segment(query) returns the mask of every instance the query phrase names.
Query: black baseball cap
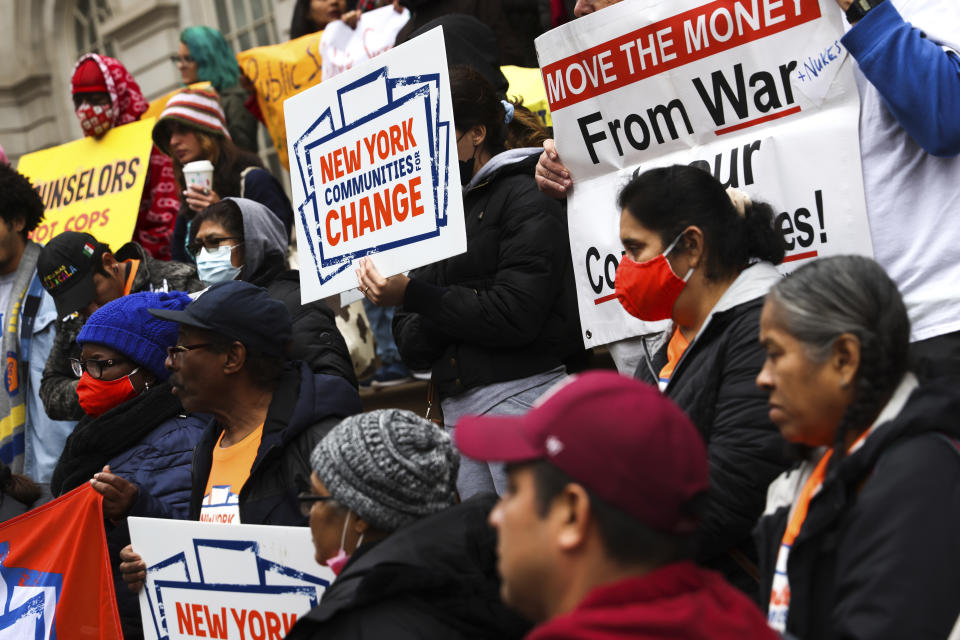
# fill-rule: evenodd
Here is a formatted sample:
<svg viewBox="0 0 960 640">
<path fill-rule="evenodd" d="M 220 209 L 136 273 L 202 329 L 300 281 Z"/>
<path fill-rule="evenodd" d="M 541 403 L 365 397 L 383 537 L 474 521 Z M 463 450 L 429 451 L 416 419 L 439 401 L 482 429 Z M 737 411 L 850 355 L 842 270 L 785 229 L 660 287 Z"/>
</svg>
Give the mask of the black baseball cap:
<svg viewBox="0 0 960 640">
<path fill-rule="evenodd" d="M 250 349 L 269 356 L 282 357 L 286 356 L 286 347 L 292 337 L 292 320 L 285 304 L 271 297 L 265 289 L 246 282 L 234 280 L 215 284 L 201 293 L 197 299 L 182 310 L 149 309 L 150 313 L 156 317 L 189 326 L 209 330 L 240 342 Z"/>
<path fill-rule="evenodd" d="M 103 247 L 92 234 L 68 231 L 55 236 L 43 247 L 37 262 L 37 270 L 43 287 L 53 297 L 59 317 L 63 318 L 83 309 L 95 299 L 96 291 L 93 279 L 99 247 Z"/>
</svg>

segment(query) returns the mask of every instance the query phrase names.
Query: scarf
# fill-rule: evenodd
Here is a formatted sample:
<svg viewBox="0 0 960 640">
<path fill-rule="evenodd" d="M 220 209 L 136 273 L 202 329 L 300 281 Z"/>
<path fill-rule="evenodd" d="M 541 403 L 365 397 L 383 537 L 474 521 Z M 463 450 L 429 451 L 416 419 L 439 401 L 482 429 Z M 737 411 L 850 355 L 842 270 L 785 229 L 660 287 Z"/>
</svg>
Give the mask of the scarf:
<svg viewBox="0 0 960 640">
<path fill-rule="evenodd" d="M 4 388 L 0 396 L 0 460 L 8 465 L 14 473 L 22 473 L 24 465 L 26 408 L 25 401 L 26 393 L 21 388 L 21 376 L 29 370 L 21 360 L 21 342 L 19 334 L 21 322 L 25 323 L 26 333 L 32 333 L 32 327 L 39 301 L 38 296 L 31 296 L 30 304 L 24 305 L 24 299 L 31 284 L 36 278 L 36 265 L 42 246 L 32 241 L 28 241 L 15 274 L 13 287 L 3 316 L 2 335 L 0 339 L 0 353 L 5 354 L 4 379 Z M 36 304 L 32 304 L 34 297 Z"/>
<path fill-rule="evenodd" d="M 98 418 L 87 416 L 83 417 L 67 440 L 63 451 L 52 475 L 51 490 L 54 496 L 59 496 L 88 481 L 113 458 L 133 447 L 158 426 L 183 412 L 180 402 L 170 391 L 170 382 L 165 382 L 144 391 L 134 398 L 106 412 Z"/>
</svg>

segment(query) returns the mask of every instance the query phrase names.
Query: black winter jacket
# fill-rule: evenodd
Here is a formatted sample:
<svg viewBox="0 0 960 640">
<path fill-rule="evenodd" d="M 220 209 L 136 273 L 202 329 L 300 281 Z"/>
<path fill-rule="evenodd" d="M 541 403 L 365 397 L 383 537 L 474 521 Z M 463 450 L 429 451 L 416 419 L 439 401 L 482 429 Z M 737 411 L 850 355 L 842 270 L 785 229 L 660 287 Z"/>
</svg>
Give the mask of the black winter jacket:
<svg viewBox="0 0 960 640">
<path fill-rule="evenodd" d="M 342 419 L 361 411 L 358 391 L 341 377 L 313 373 L 305 363 L 294 361 L 288 364 L 278 384 L 267 413 L 260 445 L 248 478 L 239 492 L 240 521 L 244 524 L 260 524 L 302 526 L 308 521 L 302 514 L 296 497 L 298 493 L 309 490 L 311 469 L 309 459 L 315 445 Z M 192 483 L 190 519 L 199 520 L 201 505 L 212 465 L 212 454 L 223 429 L 214 419 L 207 427 L 194 452 L 192 468 Z"/>
<path fill-rule="evenodd" d="M 404 362 L 413 369 L 432 368 L 432 378 L 442 398 L 452 396 L 479 386 L 526 377 L 558 367 L 568 357 L 582 348 L 565 213 L 562 205 L 538 191 L 533 176 L 538 155 L 530 155 L 519 161 L 502 165 L 464 194 L 467 246 L 466 253 L 412 271 L 402 307 L 396 314 L 392 330 Z"/>
<path fill-rule="evenodd" d="M 321 603 L 300 620 L 286 637 L 295 640 L 335 638 L 339 640 L 382 638 L 394 640 L 456 640 L 462 638 L 520 639 L 530 626 L 501 604 L 496 566 L 496 533 L 485 521 L 497 498 L 492 494 L 479 494 L 461 504 L 402 528 L 381 541 L 357 552 L 324 594 Z"/>
<path fill-rule="evenodd" d="M 861 447 L 830 468 L 819 493 L 811 500 L 807 515 L 788 556 L 787 569 L 791 594 L 786 629 L 799 640 L 867 639 L 871 640 L 946 639 L 960 612 L 960 462 L 960 398 L 954 384 L 932 383 L 914 390 L 900 413 L 870 434 Z M 777 556 L 788 519 L 789 505 L 782 505 L 763 518 L 756 531 L 761 560 L 761 607 L 767 611 Z"/>
<path fill-rule="evenodd" d="M 757 387 L 756 380 L 765 360 L 765 351 L 758 341 L 759 321 L 764 299 L 761 295 L 714 313 L 678 363 L 665 392 L 693 421 L 707 445 L 709 463 L 710 497 L 701 527 L 700 563 L 721 572 L 733 583 L 749 594 L 756 596 L 756 582 L 734 557 L 752 561 L 756 558 L 751 533 L 762 513 L 768 484 L 789 466 L 785 442 L 769 417 L 768 394 Z M 656 386 L 660 371 L 667 361 L 667 341 L 654 354 L 643 357 L 635 376 Z M 756 265 L 765 268 L 774 269 L 769 265 Z"/>
</svg>

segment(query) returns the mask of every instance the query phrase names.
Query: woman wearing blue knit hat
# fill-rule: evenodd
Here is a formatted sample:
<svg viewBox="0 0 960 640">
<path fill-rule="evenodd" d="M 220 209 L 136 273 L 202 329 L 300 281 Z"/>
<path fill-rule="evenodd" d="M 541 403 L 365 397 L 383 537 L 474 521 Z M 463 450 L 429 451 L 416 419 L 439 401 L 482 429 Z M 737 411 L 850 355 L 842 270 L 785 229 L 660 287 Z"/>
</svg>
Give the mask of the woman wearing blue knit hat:
<svg viewBox="0 0 960 640">
<path fill-rule="evenodd" d="M 142 637 L 138 599 L 126 589 L 117 572 L 119 550 L 130 541 L 124 521 L 127 515 L 185 519 L 189 510 L 192 451 L 201 436 L 206 420 L 185 415 L 178 399 L 171 394 L 164 365 L 168 349 L 177 343 L 178 324 L 151 316 L 149 308 L 181 310 L 192 301 L 185 292 L 140 292 L 116 299 L 93 312 L 76 339 L 82 348 L 80 358 L 72 361 L 75 374 L 81 379 L 76 390 L 86 415 L 71 434 L 52 476 L 51 491 L 59 496 L 88 481 L 104 496 L 103 511 L 107 520 L 107 540 L 114 569 L 116 593 L 125 638 Z"/>
</svg>

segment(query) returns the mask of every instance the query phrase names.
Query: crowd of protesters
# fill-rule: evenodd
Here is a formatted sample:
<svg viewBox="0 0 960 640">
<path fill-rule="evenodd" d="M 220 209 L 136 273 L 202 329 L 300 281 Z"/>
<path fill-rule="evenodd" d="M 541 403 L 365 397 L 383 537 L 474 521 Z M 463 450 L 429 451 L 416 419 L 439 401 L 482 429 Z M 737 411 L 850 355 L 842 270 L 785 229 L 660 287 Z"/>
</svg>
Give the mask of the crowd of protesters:
<svg viewBox="0 0 960 640">
<path fill-rule="evenodd" d="M 318 606 L 300 618 L 288 638 L 891 638 L 960 638 L 960 243 L 950 216 L 960 205 L 960 9 L 944 0 L 835 0 L 851 25 L 842 42 L 855 62 L 860 104 L 859 136 L 868 218 L 876 257 L 820 257 L 782 276 L 785 246 L 772 208 L 691 165 L 636 171 L 615 196 L 624 255 L 616 272 L 616 297 L 628 314 L 666 329 L 612 346 L 621 371 L 584 371 L 591 361 L 581 342 L 565 203 L 575 183 L 548 128 L 518 100 L 506 100 L 500 64 L 531 65 L 532 34 L 605 8 L 619 0 L 562 2 L 299 0 L 290 36 L 309 34 L 383 4 L 412 14 L 397 43 L 444 25 L 467 242 L 466 253 L 387 278 L 366 258 L 356 264 L 357 285 L 372 316 L 382 310 L 380 383 L 408 379 L 410 371 L 429 371 L 431 416 L 394 408 L 364 412 L 350 351 L 325 300 L 301 304 L 299 273 L 287 264 L 294 217 L 289 198 L 256 154 L 259 121 L 224 35 L 208 27 L 186 28 L 173 57 L 185 86 L 167 102 L 153 129 L 153 151 L 132 241 L 115 251 L 90 233 L 62 232 L 42 247 L 28 237 L 45 216 L 42 201 L 26 177 L 0 163 L 0 344 L 7 357 L 6 393 L 0 393 L 0 518 L 11 518 L 88 482 L 102 497 L 104 524 L 124 638 L 143 637 L 137 597 L 147 566 L 129 540 L 128 515 L 212 523 L 310 526 L 317 561 L 337 575 Z M 98 137 L 141 116 L 148 104 L 121 61 L 88 53 L 77 61 L 70 86 L 84 135 Z M 214 167 L 210 187 L 187 185 L 183 166 L 201 159 Z"/>
</svg>

